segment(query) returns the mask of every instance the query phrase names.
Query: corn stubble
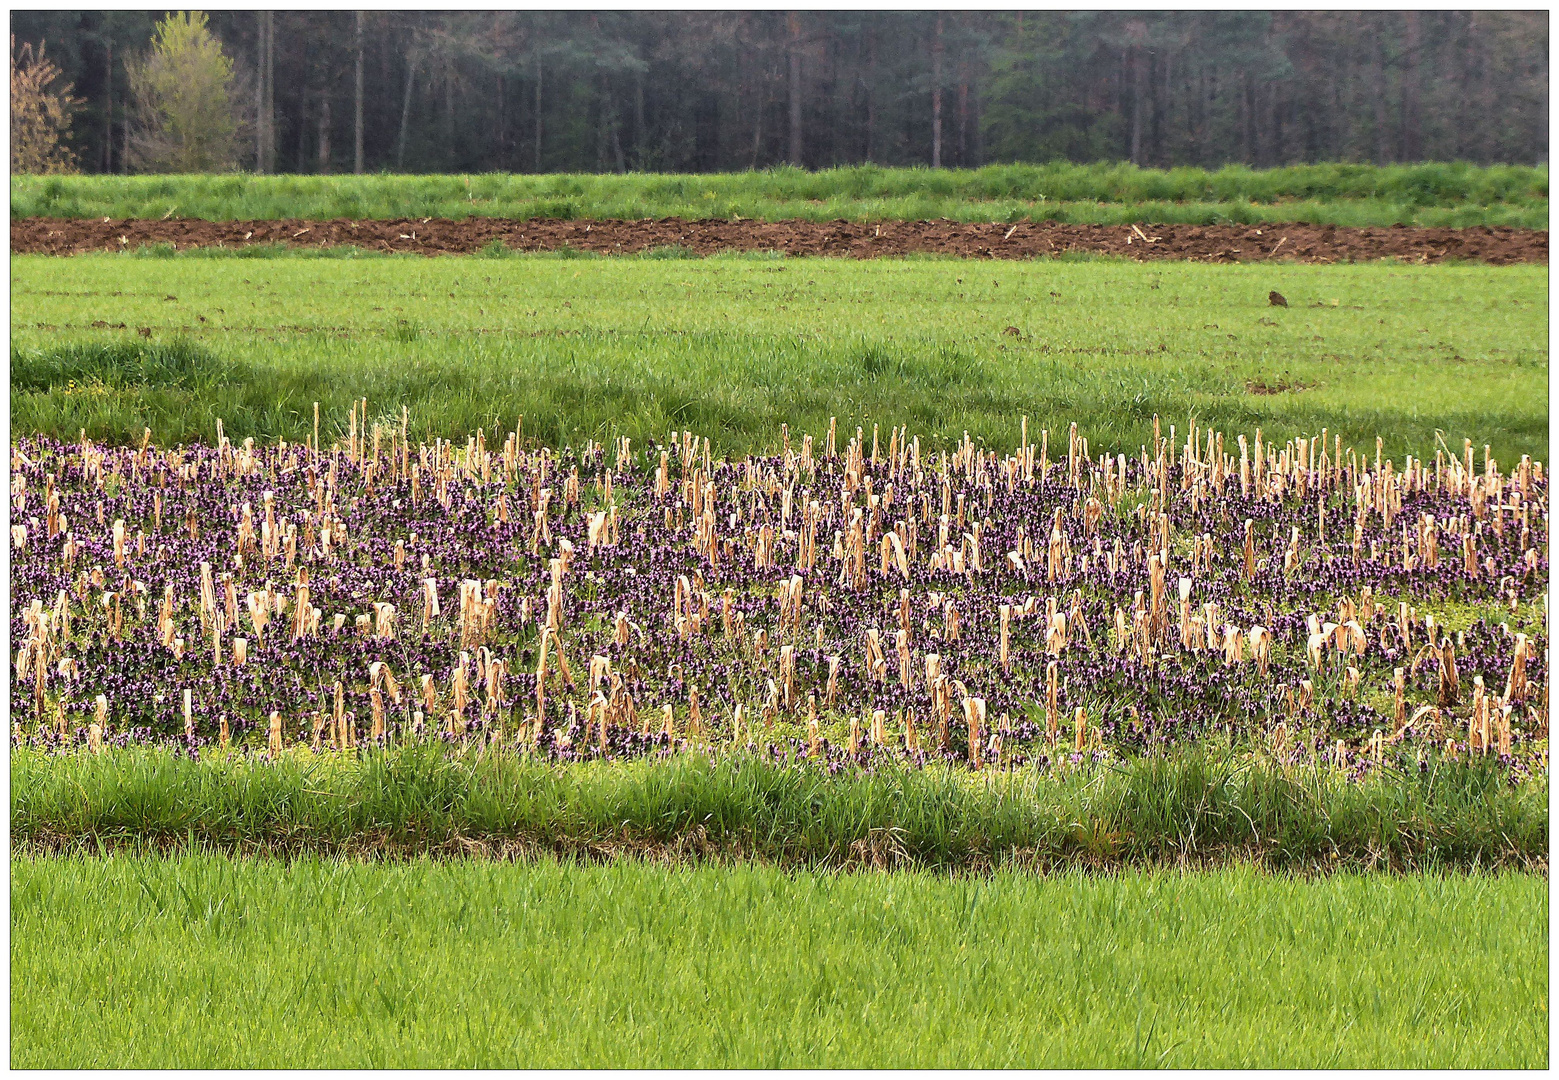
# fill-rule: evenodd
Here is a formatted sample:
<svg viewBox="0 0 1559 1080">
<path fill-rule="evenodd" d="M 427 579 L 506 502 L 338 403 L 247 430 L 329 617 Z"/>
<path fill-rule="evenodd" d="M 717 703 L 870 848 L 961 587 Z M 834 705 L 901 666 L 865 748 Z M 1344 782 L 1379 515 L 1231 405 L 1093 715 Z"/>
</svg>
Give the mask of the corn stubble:
<svg viewBox="0 0 1559 1080">
<path fill-rule="evenodd" d="M 1442 758 L 1495 757 L 1513 776 L 1546 775 L 1546 560 L 1547 474 L 1526 456 L 1508 472 L 1470 446 L 1399 464 L 1349 448 L 1326 431 L 1280 444 L 1198 428 L 1160 432 L 1134 456 L 1092 453 L 1075 424 L 1054 441 L 1046 430 L 1002 452 L 963 441 L 932 453 L 904 428 L 796 437 L 782 425 L 776 454 L 721 461 L 690 431 L 641 449 L 625 438 L 558 451 L 527 445 L 522 430 L 413 446 L 406 418 L 373 421 L 361 400 L 341 441 L 257 446 L 253 440 L 173 447 L 25 440 L 12 447 L 13 742 L 63 751 L 162 741 L 196 752 L 237 747 L 265 754 L 356 754 L 367 746 L 434 740 L 562 761 L 732 748 L 840 768 L 943 761 L 973 770 L 1094 766 L 1194 742 L 1289 765 L 1320 762 L 1354 777 Z"/>
</svg>

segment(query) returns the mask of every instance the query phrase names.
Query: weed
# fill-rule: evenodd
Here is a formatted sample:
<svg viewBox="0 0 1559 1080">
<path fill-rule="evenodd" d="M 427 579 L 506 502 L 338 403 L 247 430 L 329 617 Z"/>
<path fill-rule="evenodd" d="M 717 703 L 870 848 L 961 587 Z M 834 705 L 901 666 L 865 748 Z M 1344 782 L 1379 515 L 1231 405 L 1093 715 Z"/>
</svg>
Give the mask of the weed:
<svg viewBox="0 0 1559 1080">
<path fill-rule="evenodd" d="M 385 336 L 387 340 L 400 344 L 410 344 L 422 339 L 423 329 L 419 322 L 401 319 L 387 329 Z"/>
</svg>

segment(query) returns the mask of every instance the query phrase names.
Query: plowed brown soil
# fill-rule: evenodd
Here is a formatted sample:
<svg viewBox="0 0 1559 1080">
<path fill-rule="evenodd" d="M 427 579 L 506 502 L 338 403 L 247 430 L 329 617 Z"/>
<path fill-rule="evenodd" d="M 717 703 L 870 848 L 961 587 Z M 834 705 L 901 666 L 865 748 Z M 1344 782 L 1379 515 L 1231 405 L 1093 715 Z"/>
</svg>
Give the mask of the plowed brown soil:
<svg viewBox="0 0 1559 1080">
<path fill-rule="evenodd" d="M 1479 226 L 1462 229 L 1393 227 L 1351 228 L 1297 224 L 1249 226 L 1108 226 L 1053 223 L 977 224 L 936 221 L 878 223 L 653 219 L 638 221 L 464 219 L 321 221 L 92 220 L 32 218 L 11 222 L 12 252 L 64 255 L 167 243 L 178 248 L 275 243 L 312 247 L 352 245 L 384 251 L 441 254 L 471 253 L 498 239 L 515 250 L 542 251 L 566 247 L 603 253 L 629 253 L 676 245 L 701 255 L 730 250 L 774 250 L 796 255 L 834 255 L 864 258 L 921 252 L 984 258 L 1024 258 L 1084 251 L 1133 258 L 1239 262 L 1271 259 L 1310 262 L 1346 262 L 1394 257 L 1410 262 L 1475 261 L 1494 265 L 1548 262 L 1548 231 Z"/>
</svg>

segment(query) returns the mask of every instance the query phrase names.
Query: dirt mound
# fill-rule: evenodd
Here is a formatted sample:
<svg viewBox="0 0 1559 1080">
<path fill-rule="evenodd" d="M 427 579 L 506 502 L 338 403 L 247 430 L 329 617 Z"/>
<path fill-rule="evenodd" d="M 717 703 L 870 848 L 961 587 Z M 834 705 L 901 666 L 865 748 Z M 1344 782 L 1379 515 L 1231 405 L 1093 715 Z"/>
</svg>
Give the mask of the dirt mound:
<svg viewBox="0 0 1559 1080">
<path fill-rule="evenodd" d="M 1142 259 L 1180 259 L 1219 262 L 1261 261 L 1344 262 L 1394 257 L 1413 262 L 1474 261 L 1497 265 L 1548 262 L 1548 231 L 1478 226 L 1464 229 L 1393 227 L 1351 228 L 1297 224 L 1246 226 L 1155 225 L 1105 226 L 1054 223 L 974 224 L 945 221 L 890 221 L 881 223 L 654 219 L 638 221 L 467 219 L 210 222 L 202 220 L 94 220 L 31 218 L 11 222 L 12 253 L 63 255 L 167 243 L 177 248 L 275 243 L 314 247 L 352 245 L 384 251 L 435 254 L 471 253 L 497 240 L 518 251 L 546 251 L 567 247 L 609 254 L 678 246 L 701 255 L 730 250 L 774 250 L 796 255 L 833 255 L 865 258 L 921 252 L 984 258 L 1024 258 L 1086 251 Z"/>
</svg>

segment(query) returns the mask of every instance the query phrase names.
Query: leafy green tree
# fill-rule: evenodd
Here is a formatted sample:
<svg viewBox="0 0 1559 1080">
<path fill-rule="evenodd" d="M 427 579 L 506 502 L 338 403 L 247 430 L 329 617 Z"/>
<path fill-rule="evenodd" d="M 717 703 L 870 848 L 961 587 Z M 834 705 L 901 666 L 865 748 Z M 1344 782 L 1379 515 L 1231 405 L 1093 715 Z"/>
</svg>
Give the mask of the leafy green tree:
<svg viewBox="0 0 1559 1080">
<path fill-rule="evenodd" d="M 236 167 L 238 151 L 238 120 L 233 89 L 233 63 L 209 28 L 206 15 L 198 11 L 172 14 L 158 24 L 147 56 L 129 67 L 129 81 L 140 128 L 131 146 L 133 163 L 144 171 L 192 173 L 229 171 Z"/>
<path fill-rule="evenodd" d="M 72 111 L 82 103 L 71 96 L 72 85 L 68 83 L 58 89 L 52 88 L 61 75 L 60 68 L 45 57 L 43 44 L 34 52 L 30 43 L 24 43 L 18 51 L 14 34 L 11 39 L 11 65 L 10 80 L 11 102 L 10 159 L 12 172 L 18 174 L 75 173 L 75 154 L 64 144 L 69 137 Z"/>
</svg>

